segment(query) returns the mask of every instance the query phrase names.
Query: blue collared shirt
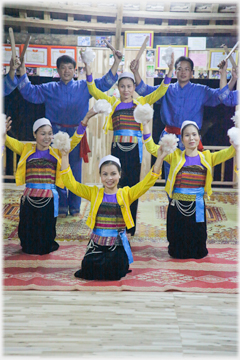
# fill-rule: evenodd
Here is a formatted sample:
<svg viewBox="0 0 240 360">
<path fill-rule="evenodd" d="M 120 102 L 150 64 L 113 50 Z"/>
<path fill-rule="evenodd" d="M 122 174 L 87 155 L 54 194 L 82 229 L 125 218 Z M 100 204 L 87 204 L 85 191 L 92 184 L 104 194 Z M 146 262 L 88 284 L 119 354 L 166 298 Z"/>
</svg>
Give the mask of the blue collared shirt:
<svg viewBox="0 0 240 360">
<path fill-rule="evenodd" d="M 89 110 L 89 99 L 92 97 L 89 93 L 86 80 L 71 80 L 66 86 L 62 80 L 57 82 L 53 81 L 39 85 L 32 85 L 25 73 L 20 79 L 21 81 L 18 87 L 24 99 L 32 103 L 45 105 L 45 117 L 49 119 L 53 125 L 58 125 L 65 124 L 77 126 Z M 95 80 L 96 85 L 100 90 L 104 92 L 110 89 L 117 80 L 118 76 L 116 74 L 114 77 L 110 69 L 109 72 L 101 78 Z"/>
<path fill-rule="evenodd" d="M 222 89 L 213 89 L 207 86 L 199 84 L 194 84 L 190 82 L 182 88 L 180 86 L 178 82 L 174 83 L 171 83 L 166 93 L 157 103 L 161 105 L 160 114 L 162 122 L 166 125 L 178 127 L 180 128 L 184 120 L 188 120 L 195 121 L 201 130 L 203 118 L 204 106 L 209 106 L 214 107 L 221 104 L 221 100 L 220 95 L 226 92 L 230 93 L 227 85 Z M 145 96 L 153 92 L 159 86 L 149 86 L 142 81 L 136 88 L 136 92 L 141 96 Z"/>
</svg>

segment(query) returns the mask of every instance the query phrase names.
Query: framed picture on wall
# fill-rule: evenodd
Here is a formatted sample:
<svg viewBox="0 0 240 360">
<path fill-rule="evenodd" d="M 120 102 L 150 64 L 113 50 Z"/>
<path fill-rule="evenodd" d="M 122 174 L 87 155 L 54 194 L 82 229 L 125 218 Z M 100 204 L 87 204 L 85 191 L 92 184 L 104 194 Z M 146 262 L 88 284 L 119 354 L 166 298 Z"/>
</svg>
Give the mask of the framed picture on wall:
<svg viewBox="0 0 240 360">
<path fill-rule="evenodd" d="M 77 51 L 76 47 L 67 47 L 69 46 L 63 47 L 55 46 L 51 46 L 50 53 L 51 60 L 50 61 L 50 66 L 52 67 L 56 67 L 56 62 L 59 57 L 63 55 L 67 55 L 71 57 L 77 62 Z"/>
<path fill-rule="evenodd" d="M 48 66 L 49 52 L 49 46 L 44 46 L 38 45 L 40 46 L 29 45 L 27 49 L 24 57 L 25 61 L 25 65 L 29 67 L 46 67 Z M 22 44 L 21 47 L 21 51 L 23 50 L 24 46 L 24 44 Z"/>
<path fill-rule="evenodd" d="M 9 65 L 10 65 L 10 61 L 12 56 L 12 52 L 11 45 L 5 44 L 6 45 L 2 45 L 2 64 L 6 66 Z M 20 54 L 20 45 L 15 45 L 16 53 L 16 54 L 19 58 Z"/>
<path fill-rule="evenodd" d="M 125 33 L 125 48 L 138 49 L 140 49 L 146 37 L 149 36 L 149 39 L 147 44 L 146 49 L 150 49 L 153 48 L 153 42 L 154 32 L 152 31 L 148 32 L 142 31 L 128 31 L 126 32 Z"/>
<path fill-rule="evenodd" d="M 219 70 L 219 69 L 217 65 L 223 60 L 224 60 L 227 55 L 225 51 L 223 50 L 219 50 L 214 49 L 210 50 L 210 57 L 209 66 L 209 70 Z M 238 63 L 238 51 L 235 51 L 232 55 L 233 58 L 236 64 Z M 228 68 L 229 70 L 232 69 L 232 65 L 229 59 L 228 62 Z"/>
<path fill-rule="evenodd" d="M 168 65 L 166 63 L 162 58 L 162 56 L 164 52 L 166 49 L 167 48 L 171 46 L 173 48 L 174 54 L 174 61 L 181 56 L 188 56 L 188 46 L 182 45 L 157 45 L 156 48 L 156 69 L 168 69 Z"/>
</svg>

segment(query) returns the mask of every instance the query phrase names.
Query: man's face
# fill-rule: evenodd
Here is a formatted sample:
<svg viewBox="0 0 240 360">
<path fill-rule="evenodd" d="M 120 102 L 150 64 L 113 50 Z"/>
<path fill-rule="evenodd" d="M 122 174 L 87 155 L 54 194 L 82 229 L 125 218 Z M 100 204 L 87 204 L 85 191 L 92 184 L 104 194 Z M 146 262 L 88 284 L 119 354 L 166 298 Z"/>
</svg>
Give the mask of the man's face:
<svg viewBox="0 0 240 360">
<path fill-rule="evenodd" d="M 61 63 L 58 69 L 57 70 L 60 77 L 62 81 L 66 84 L 70 81 L 71 81 L 74 75 L 75 71 L 74 65 L 71 63 Z"/>
<path fill-rule="evenodd" d="M 182 61 L 178 63 L 176 70 L 176 74 L 179 84 L 187 84 L 192 77 L 193 75 L 193 71 L 191 70 L 191 66 L 189 62 L 187 61 Z"/>
</svg>

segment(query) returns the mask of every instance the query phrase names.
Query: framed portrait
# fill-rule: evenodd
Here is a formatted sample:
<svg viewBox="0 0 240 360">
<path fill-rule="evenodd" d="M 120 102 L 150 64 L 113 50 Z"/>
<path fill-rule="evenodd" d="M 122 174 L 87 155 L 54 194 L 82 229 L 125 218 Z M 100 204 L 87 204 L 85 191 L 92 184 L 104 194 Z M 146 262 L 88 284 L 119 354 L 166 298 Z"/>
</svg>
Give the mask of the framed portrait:
<svg viewBox="0 0 240 360">
<path fill-rule="evenodd" d="M 174 61 L 181 56 L 188 56 L 188 46 L 182 45 L 157 45 L 156 50 L 156 69 L 168 69 L 168 65 L 166 63 L 162 58 L 163 52 L 164 54 L 164 50 L 169 47 L 172 47 L 174 52 Z"/>
</svg>

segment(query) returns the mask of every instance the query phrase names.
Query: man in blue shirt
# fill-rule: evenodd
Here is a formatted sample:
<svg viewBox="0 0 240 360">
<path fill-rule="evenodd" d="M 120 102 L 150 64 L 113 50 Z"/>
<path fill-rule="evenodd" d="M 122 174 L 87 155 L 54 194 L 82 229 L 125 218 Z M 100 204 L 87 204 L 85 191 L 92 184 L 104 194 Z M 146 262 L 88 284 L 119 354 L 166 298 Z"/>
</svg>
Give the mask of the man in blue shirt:
<svg viewBox="0 0 240 360">
<path fill-rule="evenodd" d="M 24 99 L 32 103 L 45 105 L 45 115 L 51 122 L 54 134 L 60 131 L 66 131 L 71 137 L 77 128 L 80 122 L 85 116 L 89 109 L 89 100 L 91 96 L 88 91 L 86 80 L 73 80 L 76 66 L 75 60 L 67 55 L 63 55 L 57 59 L 57 70 L 61 80 L 57 82 L 51 82 L 39 85 L 32 85 L 26 74 L 25 64 L 23 63 L 20 68 L 21 84 L 17 87 Z M 77 216 L 80 211 L 81 198 L 70 192 L 68 194 L 66 188 L 62 189 L 58 188 L 59 198 L 59 216 L 64 217 L 68 215 L 68 211 L 72 216 Z M 118 51 L 114 53 L 114 63 L 108 73 L 101 78 L 95 80 L 96 85 L 100 90 L 104 92 L 110 89 L 117 80 L 117 72 L 118 66 L 122 58 L 122 54 Z M 70 154 L 70 163 L 74 176 L 77 181 L 81 182 L 81 170 L 82 160 L 80 157 L 80 143 Z"/>
<path fill-rule="evenodd" d="M 221 97 L 226 99 L 225 100 L 226 105 L 230 92 L 227 84 L 224 88 L 213 89 L 204 85 L 191 83 L 190 80 L 193 76 L 194 63 L 190 58 L 182 56 L 175 61 L 175 69 L 176 75 L 178 82 L 170 84 L 167 93 L 156 103 L 161 104 L 160 113 L 161 121 L 165 124 L 165 128 L 161 134 L 160 138 L 167 133 L 174 133 L 179 139 L 178 146 L 181 150 L 185 149 L 181 141 L 181 134 L 180 130 L 182 123 L 186 120 L 195 121 L 200 129 L 202 128 L 204 106 L 209 106 L 214 107 L 218 105 L 222 102 Z M 145 96 L 153 92 L 159 86 L 152 86 L 145 84 L 142 80 L 138 71 L 139 65 L 139 61 L 133 60 L 130 65 L 130 69 L 134 73 L 136 84 L 137 85 L 135 90 L 140 96 Z M 165 176 L 165 180 L 167 180 L 170 166 L 164 161 Z M 223 71 L 227 65 L 226 63 L 224 69 L 219 71 Z"/>
</svg>

